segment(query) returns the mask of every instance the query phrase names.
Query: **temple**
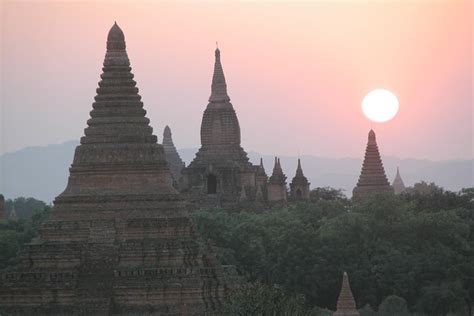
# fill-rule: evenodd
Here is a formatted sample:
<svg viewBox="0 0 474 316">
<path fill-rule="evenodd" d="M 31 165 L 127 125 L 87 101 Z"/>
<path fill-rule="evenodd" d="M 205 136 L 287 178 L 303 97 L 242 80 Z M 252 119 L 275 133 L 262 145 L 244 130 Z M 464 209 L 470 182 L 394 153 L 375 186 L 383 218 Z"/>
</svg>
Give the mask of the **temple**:
<svg viewBox="0 0 474 316">
<path fill-rule="evenodd" d="M 251 164 L 248 159 L 247 154 L 241 146 L 241 138 L 239 122 L 235 111 L 227 93 L 227 87 L 222 67 L 220 50 L 216 48 L 214 70 L 211 87 L 211 93 L 207 107 L 204 112 L 201 125 L 201 146 L 194 159 L 183 171 L 183 180 L 182 192 L 186 194 L 193 203 L 200 204 L 214 204 L 223 205 L 244 200 L 255 200 L 257 196 L 256 177 L 259 167 Z"/>
<path fill-rule="evenodd" d="M 397 166 L 397 172 L 393 182 L 392 185 L 395 194 L 400 194 L 404 192 L 406 188 L 404 183 L 401 177 L 399 172 L 399 168 Z"/>
<path fill-rule="evenodd" d="M 207 315 L 218 308 L 227 294 L 239 281 L 232 267 L 224 267 L 218 262 L 209 245 L 201 239 L 186 209 L 186 203 L 172 185 L 172 176 L 165 158 L 163 146 L 159 145 L 150 125 L 134 80 L 126 50 L 124 34 L 115 23 L 108 34 L 103 71 L 85 134 L 75 152 L 66 189 L 55 200 L 50 219 L 42 226 L 39 237 L 22 249 L 17 266 L 0 272 L 0 307 L 5 314 L 24 315 Z"/>
<path fill-rule="evenodd" d="M 267 186 L 268 201 L 272 202 L 283 201 L 287 201 L 286 177 L 283 172 L 281 166 L 280 159 L 276 157 L 275 158 L 274 166 L 272 174 L 269 179 Z"/>
<path fill-rule="evenodd" d="M 353 190 L 353 200 L 360 200 L 370 195 L 381 193 L 393 193 L 393 189 L 387 179 L 376 141 L 376 136 L 374 131 L 370 130 L 368 137 L 368 141 L 366 149 L 365 156 L 360 176 L 356 186 Z"/>
<path fill-rule="evenodd" d="M 5 200 L 3 195 L 1 193 L 0 195 L 0 220 L 4 220 L 6 219 L 5 204 Z"/>
<path fill-rule="evenodd" d="M 300 201 L 309 200 L 310 190 L 310 184 L 305 176 L 304 176 L 302 168 L 300 159 L 298 159 L 298 163 L 295 177 L 292 180 L 290 184 L 290 194 L 291 200 L 296 201 Z"/>
<path fill-rule="evenodd" d="M 163 140 L 162 145 L 164 149 L 165 156 L 169 166 L 173 179 L 173 186 L 179 190 L 179 184 L 181 181 L 182 176 L 181 173 L 185 165 L 180 156 L 173 142 L 172 137 L 171 129 L 167 126 L 166 126 L 163 133 Z"/>
<path fill-rule="evenodd" d="M 15 208 L 14 201 L 12 201 L 12 207 L 8 217 L 8 220 L 13 221 L 17 221 L 19 219 Z"/>
<path fill-rule="evenodd" d="M 344 271 L 341 289 L 338 299 L 337 304 L 337 309 L 333 316 L 360 316 L 360 314 L 357 310 L 355 301 L 350 287 L 348 275 Z"/>
</svg>

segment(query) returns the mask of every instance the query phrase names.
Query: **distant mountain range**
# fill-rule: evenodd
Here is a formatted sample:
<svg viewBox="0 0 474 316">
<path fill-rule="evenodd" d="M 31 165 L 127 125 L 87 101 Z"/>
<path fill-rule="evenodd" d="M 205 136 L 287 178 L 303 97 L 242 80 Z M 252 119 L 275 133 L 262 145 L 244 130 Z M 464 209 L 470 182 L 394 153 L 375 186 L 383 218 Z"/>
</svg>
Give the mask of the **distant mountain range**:
<svg viewBox="0 0 474 316">
<path fill-rule="evenodd" d="M 0 193 L 4 194 L 6 198 L 15 198 L 20 196 L 31 197 L 45 201 L 49 203 L 64 189 L 67 183 L 68 171 L 74 155 L 74 150 L 78 143 L 74 140 L 69 142 L 41 147 L 28 147 L 15 152 L 0 155 Z M 396 167 L 399 166 L 401 175 L 406 185 L 410 186 L 419 181 L 434 182 L 448 190 L 457 191 L 463 187 L 474 187 L 474 160 L 459 160 L 439 161 L 412 159 L 401 159 L 393 157 L 382 157 L 388 178 L 392 182 L 396 172 Z M 324 158 L 308 155 L 301 155 L 301 159 L 304 173 L 311 183 L 312 188 L 326 186 L 343 189 L 346 195 L 350 196 L 353 188 L 357 181 L 361 169 L 362 159 L 352 158 Z M 280 156 L 282 167 L 290 182 L 295 173 L 297 162 L 297 157 L 287 156 Z M 267 174 L 271 174 L 273 167 L 274 156 L 261 154 L 253 151 L 248 153 L 250 160 L 257 165 L 261 156 L 264 160 L 264 164 Z M 182 159 L 188 164 L 194 157 L 197 149 L 179 149 Z"/>
</svg>

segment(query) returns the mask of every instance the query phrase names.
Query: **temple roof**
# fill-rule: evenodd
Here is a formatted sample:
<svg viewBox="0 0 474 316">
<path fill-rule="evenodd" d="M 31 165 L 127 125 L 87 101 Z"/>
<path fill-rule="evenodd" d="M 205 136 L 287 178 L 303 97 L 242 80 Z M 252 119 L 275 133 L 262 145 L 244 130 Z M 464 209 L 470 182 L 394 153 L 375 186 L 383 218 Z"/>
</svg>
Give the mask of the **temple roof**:
<svg viewBox="0 0 474 316">
<path fill-rule="evenodd" d="M 281 167 L 280 160 L 279 158 L 275 157 L 275 162 L 272 174 L 269 179 L 269 182 L 275 184 L 285 184 L 286 182 L 286 177 L 283 172 Z"/>
<path fill-rule="evenodd" d="M 265 176 L 266 177 L 267 175 L 263 164 L 263 160 L 264 159 L 260 158 L 260 163 L 257 170 L 257 175 L 261 176 Z"/>
<path fill-rule="evenodd" d="M 96 90 L 95 101 L 92 105 L 92 110 L 80 145 L 76 149 L 67 188 L 57 199 L 74 198 L 81 196 L 129 196 L 143 194 L 178 194 L 172 186 L 172 180 L 163 149 L 159 144 L 148 119 L 130 66 L 130 62 L 127 54 L 124 35 L 118 24 L 114 23 L 107 35 L 107 48 L 103 64 L 101 79 Z M 122 181 L 120 177 L 127 178 L 128 182 Z M 143 185 L 134 185 L 139 183 Z"/>
<path fill-rule="evenodd" d="M 338 315 L 341 316 L 356 316 L 360 315 L 357 310 L 355 301 L 351 290 L 348 276 L 346 272 L 344 272 L 343 277 L 341 289 L 338 299 L 337 304 L 337 311 L 332 315 L 336 316 Z"/>
<path fill-rule="evenodd" d="M 178 181 L 181 176 L 181 172 L 184 167 L 184 163 L 181 158 L 173 142 L 171 130 L 168 125 L 164 128 L 163 137 L 163 143 L 162 143 L 165 153 L 166 159 L 175 180 Z"/>
<path fill-rule="evenodd" d="M 227 88 L 220 57 L 221 55 L 219 48 L 215 50 L 215 62 L 211 88 L 211 95 L 207 106 L 204 112 L 201 127 L 201 145 L 204 147 L 220 147 L 219 151 L 224 152 L 229 150 L 221 150 L 223 146 L 231 147 L 236 153 L 240 147 L 241 139 L 239 122 L 234 109 L 227 94 Z"/>
<path fill-rule="evenodd" d="M 220 52 L 219 48 L 216 48 L 215 53 L 215 62 L 211 88 L 211 95 L 208 101 L 212 103 L 217 102 L 226 102 L 231 101 L 227 93 L 227 87 L 225 78 L 220 58 Z"/>
<path fill-rule="evenodd" d="M 405 191 L 405 187 L 406 188 L 402 179 L 399 172 L 399 168 L 397 166 L 397 171 L 396 175 L 392 184 L 395 194 L 399 194 Z"/>
<path fill-rule="evenodd" d="M 384 168 L 376 140 L 376 136 L 374 131 L 370 130 L 363 164 L 360 176 L 356 187 L 353 193 L 356 198 L 360 194 L 380 192 L 393 192 L 386 176 Z"/>
<path fill-rule="evenodd" d="M 296 172 L 295 176 L 292 180 L 293 185 L 294 184 L 298 183 L 303 184 L 308 184 L 308 181 L 306 177 L 304 176 L 303 171 L 301 166 L 301 162 L 299 158 L 298 159 L 298 163 Z"/>
</svg>

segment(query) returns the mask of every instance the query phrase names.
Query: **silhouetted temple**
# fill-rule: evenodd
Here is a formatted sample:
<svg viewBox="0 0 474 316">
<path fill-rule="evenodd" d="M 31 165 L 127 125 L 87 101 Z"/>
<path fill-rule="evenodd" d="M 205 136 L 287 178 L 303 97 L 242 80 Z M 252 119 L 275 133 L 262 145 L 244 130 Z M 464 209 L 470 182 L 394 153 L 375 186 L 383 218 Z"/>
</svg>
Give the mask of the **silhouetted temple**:
<svg viewBox="0 0 474 316">
<path fill-rule="evenodd" d="M 153 134 L 132 74 L 125 46 L 124 34 L 115 23 L 108 35 L 103 71 L 85 134 L 75 152 L 66 189 L 55 200 L 50 218 L 41 229 L 39 238 L 26 245 L 20 254 L 20 264 L 0 273 L 0 310 L 7 315 L 180 315 L 203 315 L 219 307 L 229 287 L 233 287 L 237 278 L 219 263 L 208 245 L 201 240 L 186 210 L 186 203 L 172 185 L 172 179 L 163 148 Z"/>
<path fill-rule="evenodd" d="M 167 126 L 166 126 L 163 133 L 163 141 L 162 145 L 164 149 L 166 159 L 168 163 L 173 179 L 174 188 L 178 188 L 182 176 L 181 172 L 185 166 L 179 155 L 173 142 L 172 137 L 171 129 Z"/>
<path fill-rule="evenodd" d="M 376 141 L 376 136 L 374 131 L 370 130 L 368 137 L 368 141 L 366 149 L 365 156 L 360 176 L 357 184 L 353 191 L 353 200 L 359 200 L 364 197 L 372 194 L 381 193 L 393 193 L 393 189 L 387 179 L 381 158 Z"/>
<path fill-rule="evenodd" d="M 18 220 L 18 216 L 15 208 L 14 202 L 12 200 L 12 207 L 10 212 L 8 218 L 10 221 L 16 221 Z"/>
<path fill-rule="evenodd" d="M 239 201 L 243 199 L 254 200 L 256 196 L 256 174 L 259 167 L 251 164 L 246 153 L 241 146 L 241 136 L 238 118 L 228 96 L 226 83 L 220 59 L 220 49 L 215 50 L 215 62 L 211 88 L 211 93 L 207 107 L 203 115 L 201 126 L 201 146 L 194 159 L 183 171 L 183 191 L 190 195 L 192 200 L 207 203 L 230 203 Z"/>
<path fill-rule="evenodd" d="M 293 201 L 296 201 L 309 200 L 310 188 L 310 184 L 305 176 L 304 176 L 302 168 L 300 159 L 298 159 L 298 163 L 295 177 L 293 178 L 291 183 L 290 184 L 290 196 Z"/>
<path fill-rule="evenodd" d="M 268 201 L 286 201 L 287 199 L 286 177 L 283 172 L 281 166 L 279 158 L 275 157 L 275 161 L 273 170 L 272 174 L 269 179 L 267 186 Z"/>
<path fill-rule="evenodd" d="M 5 200 L 3 195 L 1 193 L 0 195 L 0 220 L 2 220 L 6 219 L 5 204 Z"/>
<path fill-rule="evenodd" d="M 267 185 L 268 177 L 265 170 L 263 163 L 263 159 L 261 157 L 260 159 L 260 163 L 257 171 L 256 178 L 256 188 L 257 186 L 256 197 L 257 201 L 266 201 L 267 199 Z"/>
<path fill-rule="evenodd" d="M 397 166 L 397 172 L 393 182 L 392 185 L 395 194 L 399 194 L 405 191 L 406 188 L 402 179 L 399 172 L 399 168 Z"/>
<path fill-rule="evenodd" d="M 346 272 L 344 272 L 343 277 L 341 289 L 338 299 L 337 304 L 337 311 L 332 315 L 337 316 L 361 316 L 357 310 L 355 301 L 351 290 L 348 276 Z"/>
</svg>

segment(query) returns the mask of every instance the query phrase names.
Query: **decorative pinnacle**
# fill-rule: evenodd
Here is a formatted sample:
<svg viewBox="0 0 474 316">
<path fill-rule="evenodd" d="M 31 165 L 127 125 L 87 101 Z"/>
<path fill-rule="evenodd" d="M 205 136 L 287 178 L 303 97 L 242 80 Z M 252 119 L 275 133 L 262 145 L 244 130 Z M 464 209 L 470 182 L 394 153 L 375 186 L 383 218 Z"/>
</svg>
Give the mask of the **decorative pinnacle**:
<svg viewBox="0 0 474 316">
<path fill-rule="evenodd" d="M 369 132 L 368 137 L 368 141 L 371 142 L 375 143 L 376 141 L 376 137 L 375 132 L 371 129 Z"/>
<path fill-rule="evenodd" d="M 107 50 L 125 50 L 126 47 L 124 34 L 123 32 L 116 22 L 114 22 L 114 24 L 111 28 L 108 34 L 107 41 Z"/>
<path fill-rule="evenodd" d="M 228 97 L 227 92 L 227 88 L 224 74 L 220 59 L 220 52 L 219 48 L 216 48 L 215 53 L 215 63 L 213 76 L 211 88 L 211 95 L 208 102 L 226 102 L 230 101 L 229 95 Z"/>
</svg>

